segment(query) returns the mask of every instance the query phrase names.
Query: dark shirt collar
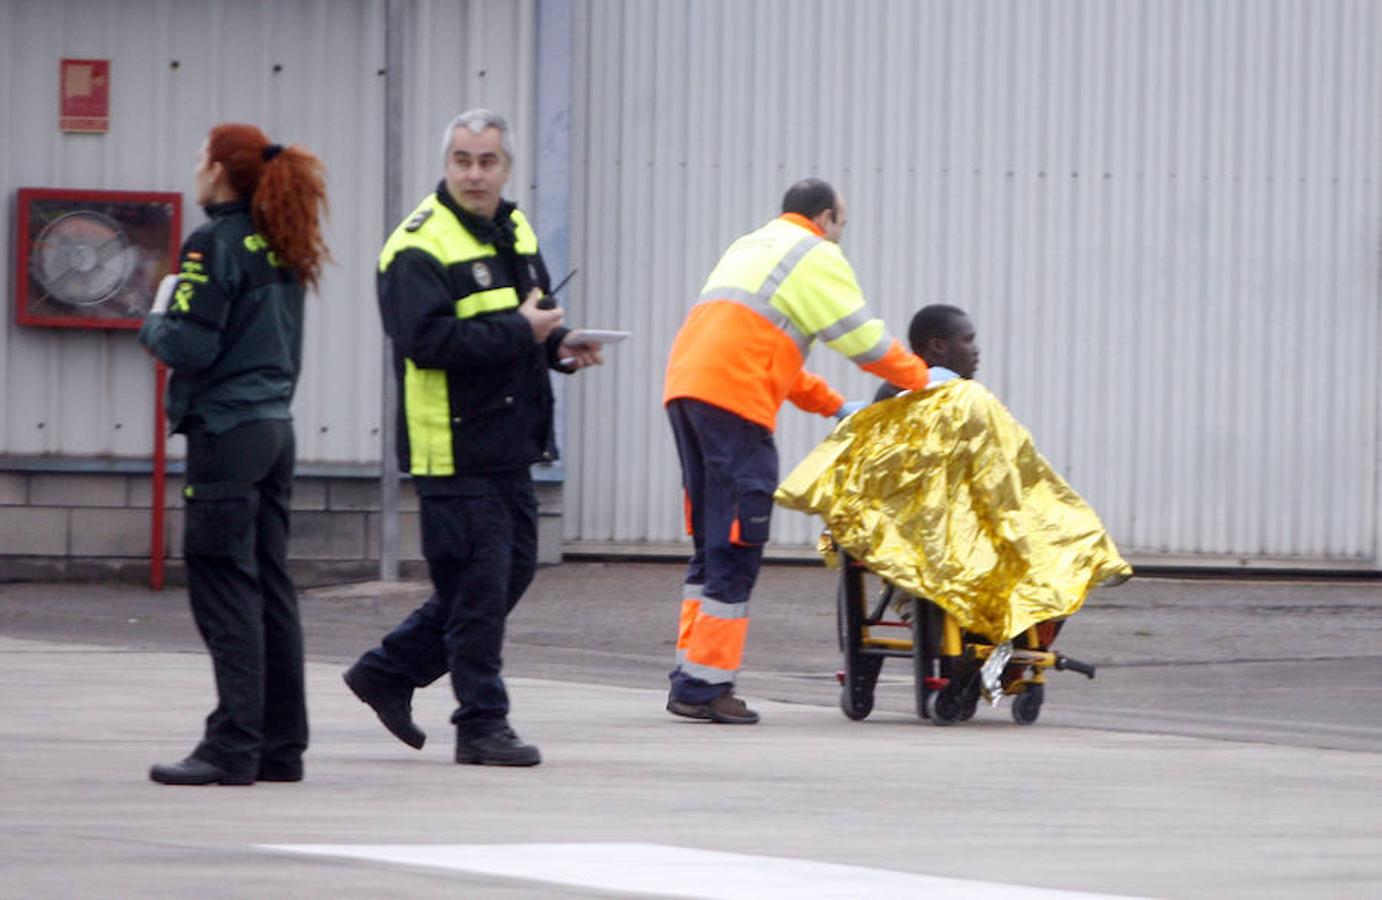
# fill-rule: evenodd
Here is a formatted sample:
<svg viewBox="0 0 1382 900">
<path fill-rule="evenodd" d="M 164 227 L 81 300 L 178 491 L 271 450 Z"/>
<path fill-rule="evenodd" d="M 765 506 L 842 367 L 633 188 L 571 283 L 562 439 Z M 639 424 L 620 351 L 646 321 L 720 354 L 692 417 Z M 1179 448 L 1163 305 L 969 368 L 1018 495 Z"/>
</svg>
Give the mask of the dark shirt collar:
<svg viewBox="0 0 1382 900">
<path fill-rule="evenodd" d="M 248 200 L 238 199 L 224 202 L 207 204 L 203 208 L 208 217 L 219 217 L 238 212 L 249 212 L 250 204 Z"/>
<path fill-rule="evenodd" d="M 436 193 L 439 202 L 453 214 L 467 231 L 482 243 L 508 248 L 512 248 L 517 240 L 512 215 L 517 205 L 502 198 L 493 218 L 487 219 L 471 214 L 458 205 L 446 189 L 445 180 L 438 182 Z"/>
</svg>

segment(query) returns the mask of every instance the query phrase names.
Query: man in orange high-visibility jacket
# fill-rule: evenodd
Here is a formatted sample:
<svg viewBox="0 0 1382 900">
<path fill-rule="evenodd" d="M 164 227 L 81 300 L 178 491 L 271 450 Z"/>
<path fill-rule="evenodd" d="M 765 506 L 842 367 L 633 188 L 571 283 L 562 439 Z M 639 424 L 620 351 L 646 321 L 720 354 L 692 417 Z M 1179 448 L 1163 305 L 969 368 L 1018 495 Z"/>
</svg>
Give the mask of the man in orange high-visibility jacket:
<svg viewBox="0 0 1382 900">
<path fill-rule="evenodd" d="M 817 337 L 870 373 L 908 389 L 921 389 L 928 381 L 927 365 L 891 336 L 866 306 L 852 268 L 836 244 L 847 220 L 844 201 L 827 182 L 809 178 L 791 186 L 783 198 L 783 215 L 735 241 L 720 259 L 674 341 L 667 365 L 664 398 L 682 467 L 687 525 L 695 543 L 683 589 L 677 648 L 667 708 L 672 714 L 730 724 L 754 724 L 759 718 L 733 691 L 749 624 L 748 602 L 769 532 L 773 493 L 778 481 L 778 460 L 773 438 L 778 410 L 785 399 L 809 412 L 842 417 L 857 408 L 802 365 Z"/>
</svg>

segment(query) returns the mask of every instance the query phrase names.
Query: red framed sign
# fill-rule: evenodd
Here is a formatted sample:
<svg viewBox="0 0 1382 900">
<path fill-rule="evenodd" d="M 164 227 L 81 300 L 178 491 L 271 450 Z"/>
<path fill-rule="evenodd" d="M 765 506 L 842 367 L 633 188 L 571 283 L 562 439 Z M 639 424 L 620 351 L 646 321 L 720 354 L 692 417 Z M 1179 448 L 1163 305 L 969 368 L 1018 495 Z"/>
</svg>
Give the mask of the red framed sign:
<svg viewBox="0 0 1382 900">
<path fill-rule="evenodd" d="M 110 105 L 110 59 L 85 59 L 63 58 L 60 63 L 59 127 L 65 132 L 104 133 L 109 131 Z"/>
<path fill-rule="evenodd" d="M 17 191 L 17 240 L 15 304 L 16 320 L 21 325 L 88 328 L 138 328 L 151 305 L 159 280 L 173 269 L 178 254 L 181 231 L 181 194 L 168 192 L 136 192 L 22 188 Z"/>
</svg>

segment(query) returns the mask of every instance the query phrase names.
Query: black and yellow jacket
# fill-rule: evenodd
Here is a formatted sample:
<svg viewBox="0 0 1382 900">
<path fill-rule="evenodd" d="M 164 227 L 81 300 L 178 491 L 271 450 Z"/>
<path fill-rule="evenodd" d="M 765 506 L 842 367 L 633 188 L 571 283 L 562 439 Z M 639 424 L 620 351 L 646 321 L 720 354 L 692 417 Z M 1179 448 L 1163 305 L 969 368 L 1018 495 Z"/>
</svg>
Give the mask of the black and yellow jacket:
<svg viewBox="0 0 1382 900">
<path fill-rule="evenodd" d="M 568 329 L 556 329 L 542 345 L 535 342 L 531 327 L 516 309 L 533 286 L 548 291 L 550 280 L 533 231 L 517 206 L 504 201 L 492 221 L 466 214 L 454 201 L 441 183 L 392 233 L 378 257 L 378 297 L 384 330 L 392 340 L 399 387 L 398 452 L 400 470 L 416 477 L 446 477 L 513 472 L 556 457 L 553 429 L 553 400 L 547 368 L 561 369 L 557 350 Z"/>
<path fill-rule="evenodd" d="M 205 206 L 209 220 L 191 234 L 182 247 L 177 283 L 167 313 L 148 315 L 139 333 L 139 341 L 173 370 L 165 406 L 172 431 L 186 431 L 191 420 L 200 420 L 208 431 L 218 434 L 245 422 L 267 419 L 291 419 L 290 407 L 301 366 L 305 290 L 289 269 L 282 267 L 266 240 L 255 231 L 247 200 Z"/>
</svg>

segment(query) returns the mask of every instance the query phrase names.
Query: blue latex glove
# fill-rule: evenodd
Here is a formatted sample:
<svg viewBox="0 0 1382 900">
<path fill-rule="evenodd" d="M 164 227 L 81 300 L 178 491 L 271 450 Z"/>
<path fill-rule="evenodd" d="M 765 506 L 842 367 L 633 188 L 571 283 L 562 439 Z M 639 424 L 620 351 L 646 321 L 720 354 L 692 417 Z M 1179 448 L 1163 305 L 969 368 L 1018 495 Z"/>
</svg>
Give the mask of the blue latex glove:
<svg viewBox="0 0 1382 900">
<path fill-rule="evenodd" d="M 846 401 L 834 415 L 837 420 L 842 420 L 861 409 L 869 405 L 867 401 Z"/>
</svg>

